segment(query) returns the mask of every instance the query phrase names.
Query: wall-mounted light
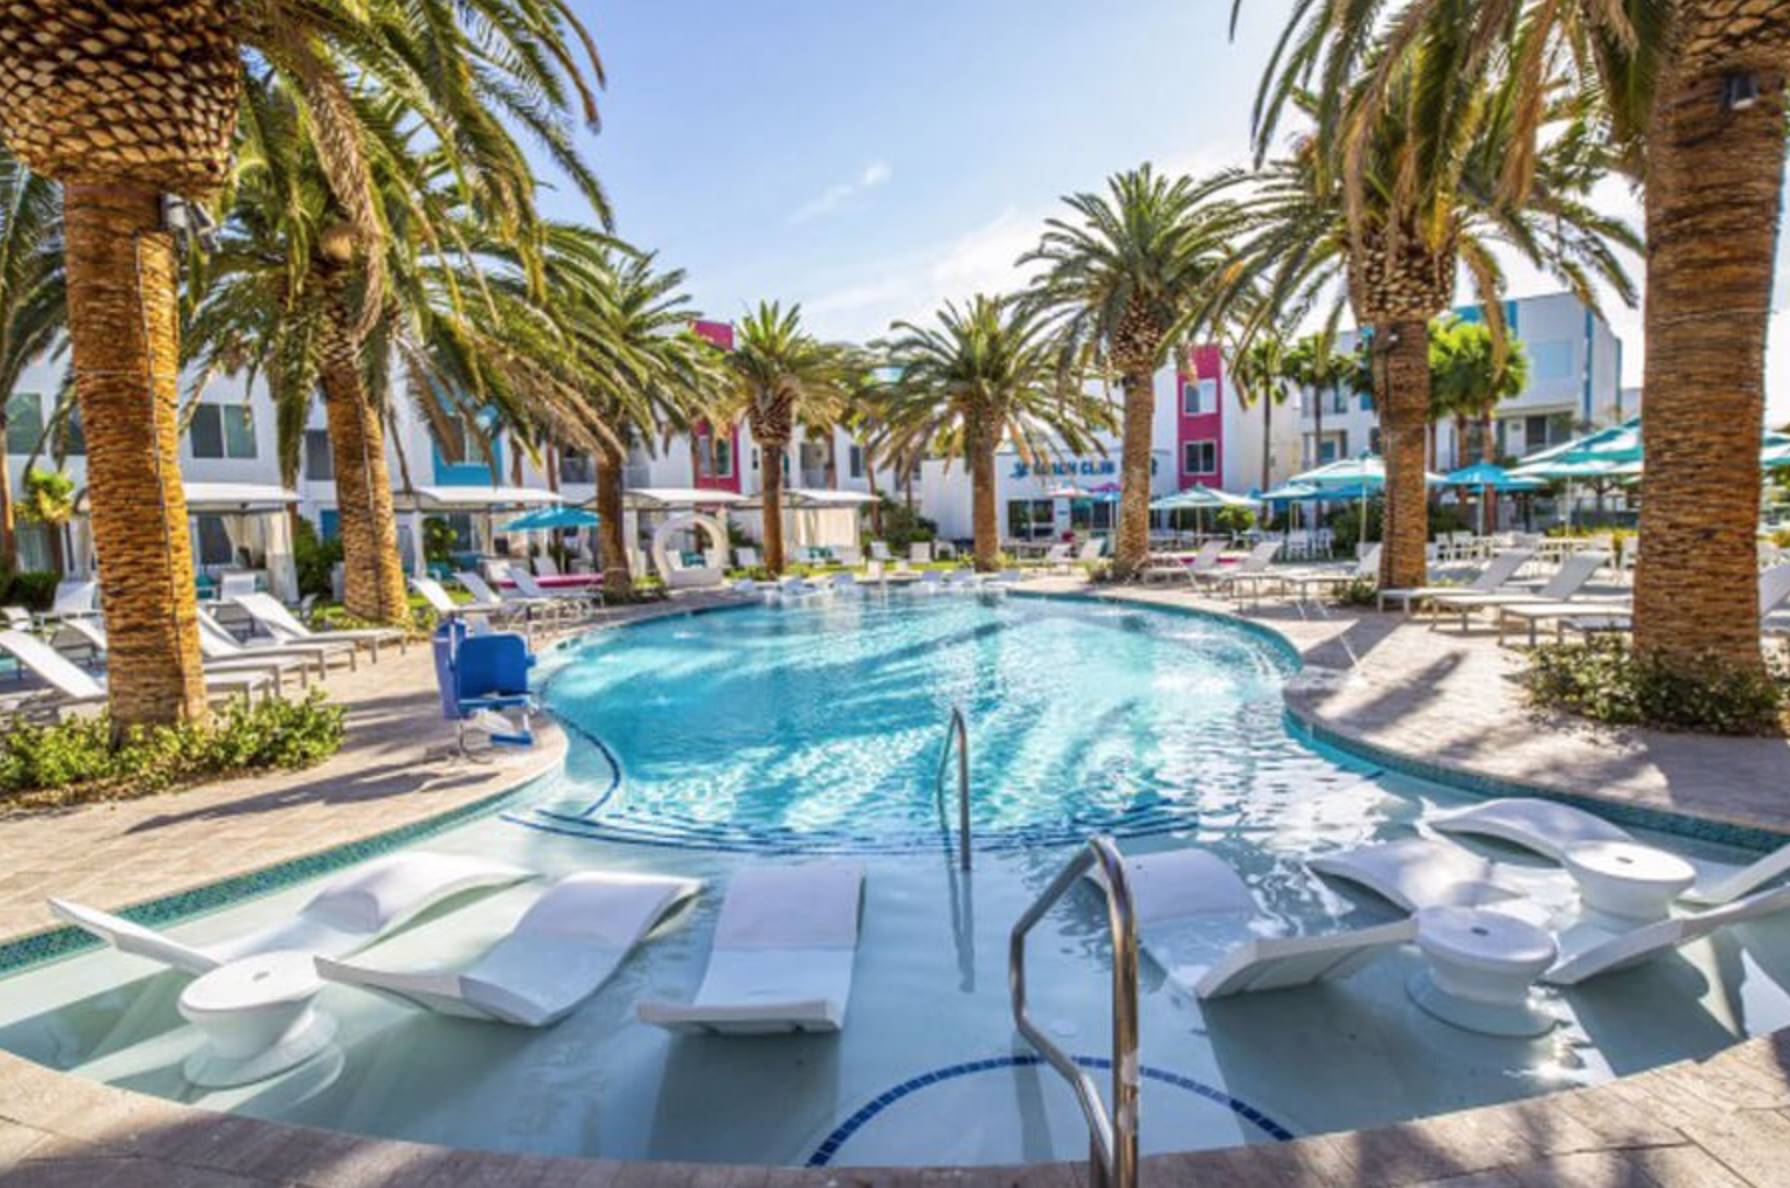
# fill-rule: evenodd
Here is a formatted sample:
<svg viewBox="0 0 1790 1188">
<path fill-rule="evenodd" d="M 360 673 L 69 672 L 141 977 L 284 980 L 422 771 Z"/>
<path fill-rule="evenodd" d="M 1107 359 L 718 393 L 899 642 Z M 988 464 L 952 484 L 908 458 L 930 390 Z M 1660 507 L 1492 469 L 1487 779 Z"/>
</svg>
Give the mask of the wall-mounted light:
<svg viewBox="0 0 1790 1188">
<path fill-rule="evenodd" d="M 1738 73 L 1726 76 L 1723 80 L 1723 105 L 1726 110 L 1733 112 L 1745 111 L 1755 106 L 1759 100 L 1759 89 L 1757 79 L 1750 73 Z"/>
</svg>

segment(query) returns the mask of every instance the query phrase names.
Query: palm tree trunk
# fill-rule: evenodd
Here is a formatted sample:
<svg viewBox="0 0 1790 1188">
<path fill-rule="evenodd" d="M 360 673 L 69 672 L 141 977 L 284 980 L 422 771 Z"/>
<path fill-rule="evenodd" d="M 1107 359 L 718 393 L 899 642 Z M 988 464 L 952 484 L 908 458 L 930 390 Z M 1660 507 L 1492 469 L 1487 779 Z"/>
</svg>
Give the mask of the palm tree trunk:
<svg viewBox="0 0 1790 1188">
<path fill-rule="evenodd" d="M 340 531 L 344 555 L 344 606 L 351 615 L 368 622 L 407 627 L 411 622 L 386 459 L 382 418 L 366 392 L 360 365 L 360 347 L 352 328 L 356 316 L 345 292 L 338 288 L 327 303 L 321 329 L 319 384 L 323 392 L 328 434 L 332 447 Z"/>
<path fill-rule="evenodd" d="M 11 573 L 17 569 L 17 556 L 14 500 L 11 485 L 11 473 L 6 464 L 6 450 L 5 443 L 9 420 L 4 412 L 7 394 L 0 392 L 0 573 Z"/>
<path fill-rule="evenodd" d="M 1705 38 L 1703 22 L 1731 28 L 1741 7 L 1733 0 L 1680 4 L 1681 44 L 1659 82 L 1648 139 L 1646 216 L 1649 251 L 1646 288 L 1645 443 L 1639 559 L 1635 585 L 1636 648 L 1684 673 L 1706 672 L 1710 660 L 1756 675 L 1763 672 L 1758 606 L 1755 531 L 1759 519 L 1765 352 L 1785 157 L 1781 14 L 1765 19 L 1753 38 L 1781 42 L 1756 62 L 1720 61 L 1748 38 Z M 1725 110 L 1723 74 L 1764 65 L 1757 101 L 1744 111 Z"/>
<path fill-rule="evenodd" d="M 1323 444 L 1323 409 L 1324 393 L 1320 387 L 1314 385 L 1314 435 L 1311 467 L 1323 466 L 1322 448 Z"/>
<path fill-rule="evenodd" d="M 1482 489 L 1481 535 L 1488 536 L 1497 531 L 1496 510 L 1497 493 L 1494 487 L 1487 485 Z M 1481 459 L 1489 465 L 1496 464 L 1496 451 L 1493 439 L 1493 417 L 1487 412 L 1482 414 L 1479 421 L 1481 436 Z"/>
<path fill-rule="evenodd" d="M 1263 395 L 1263 434 L 1261 480 L 1261 490 L 1265 492 L 1271 489 L 1272 444 L 1272 413 L 1273 401 L 1271 392 Z"/>
<path fill-rule="evenodd" d="M 881 538 L 883 530 L 882 500 L 877 473 L 877 465 L 874 452 L 870 444 L 864 444 L 863 453 L 869 494 L 876 500 L 870 506 L 872 534 L 876 538 Z"/>
<path fill-rule="evenodd" d="M 825 434 L 825 481 L 827 489 L 834 491 L 839 490 L 839 475 L 837 459 L 837 445 L 834 431 L 830 427 Z"/>
<path fill-rule="evenodd" d="M 999 531 L 996 495 L 996 437 L 979 426 L 972 434 L 968 443 L 971 455 L 973 531 L 973 547 L 975 566 L 979 572 L 992 572 L 999 568 Z"/>
<path fill-rule="evenodd" d="M 1379 385 L 1383 455 L 1386 475 L 1381 580 L 1382 588 L 1413 588 L 1426 584 L 1427 492 L 1424 431 L 1430 401 L 1427 326 L 1423 320 L 1408 320 L 1376 326 L 1375 339 L 1388 345 L 1380 352 L 1380 369 L 1385 381 Z"/>
<path fill-rule="evenodd" d="M 624 491 L 625 487 L 625 457 L 619 452 L 601 450 L 597 456 L 596 492 L 601 566 L 604 577 L 604 591 L 606 598 L 625 602 L 632 594 L 632 576 L 625 535 Z"/>
<path fill-rule="evenodd" d="M 782 574 L 785 564 L 783 522 L 782 518 L 784 481 L 783 464 L 788 442 L 761 441 L 763 460 L 763 473 L 761 493 L 765 563 L 773 574 Z"/>
<path fill-rule="evenodd" d="M 177 268 L 172 238 L 162 230 L 159 192 L 152 186 L 67 184 L 63 197 L 69 318 L 76 386 L 88 447 L 88 488 L 102 600 L 109 635 L 107 691 L 115 737 L 129 727 L 201 719 L 207 711 L 196 616 L 196 591 L 187 512 L 178 459 L 178 373 Z"/>
<path fill-rule="evenodd" d="M 1140 570 L 1146 561 L 1149 547 L 1149 512 L 1154 409 L 1154 373 L 1147 368 L 1137 368 L 1123 376 L 1124 407 L 1121 464 L 1121 497 L 1114 565 L 1115 577 L 1126 580 Z"/>
</svg>

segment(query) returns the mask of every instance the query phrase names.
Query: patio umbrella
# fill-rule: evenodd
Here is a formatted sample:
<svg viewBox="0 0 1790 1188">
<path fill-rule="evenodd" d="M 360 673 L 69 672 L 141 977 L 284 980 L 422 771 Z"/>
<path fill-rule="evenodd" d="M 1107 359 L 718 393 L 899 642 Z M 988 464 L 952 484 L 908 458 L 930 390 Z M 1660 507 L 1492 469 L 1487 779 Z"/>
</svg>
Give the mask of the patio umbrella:
<svg viewBox="0 0 1790 1188">
<path fill-rule="evenodd" d="M 505 532 L 524 532 L 590 528 L 600 524 L 599 515 L 581 508 L 561 506 L 543 509 L 523 515 L 504 526 Z"/>
<path fill-rule="evenodd" d="M 1786 440 L 1778 444 L 1769 445 L 1761 452 L 1761 463 L 1766 469 L 1773 469 L 1790 467 L 1790 440 Z"/>
<path fill-rule="evenodd" d="M 1496 493 L 1504 493 L 1533 491 L 1545 487 L 1545 482 L 1536 478 L 1517 478 L 1504 468 L 1488 462 L 1482 461 L 1452 472 L 1445 476 L 1445 481 L 1452 486 L 1488 489 Z M 1482 515 L 1482 528 L 1487 527 L 1489 517 Z"/>
<path fill-rule="evenodd" d="M 1618 470 L 1639 460 L 1623 457 L 1601 459 L 1585 456 L 1560 455 L 1552 459 L 1527 464 L 1510 473 L 1513 477 L 1554 481 L 1564 480 L 1566 487 L 1565 523 L 1568 528 L 1572 526 L 1573 485 L 1575 480 L 1619 478 Z"/>
<path fill-rule="evenodd" d="M 1194 487 L 1154 500 L 1150 505 L 1151 510 L 1164 511 L 1187 509 L 1214 509 L 1228 507 L 1253 507 L 1258 500 L 1232 494 L 1215 488 Z"/>
</svg>

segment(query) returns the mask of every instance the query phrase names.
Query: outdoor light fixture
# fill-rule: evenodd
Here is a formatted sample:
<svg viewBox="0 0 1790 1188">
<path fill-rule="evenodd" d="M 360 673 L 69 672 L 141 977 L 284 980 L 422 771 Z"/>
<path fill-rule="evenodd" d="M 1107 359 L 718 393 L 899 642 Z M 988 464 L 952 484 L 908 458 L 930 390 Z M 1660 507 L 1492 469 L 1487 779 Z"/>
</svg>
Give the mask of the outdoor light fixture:
<svg viewBox="0 0 1790 1188">
<path fill-rule="evenodd" d="M 1759 100 L 1759 89 L 1757 79 L 1750 73 L 1740 73 L 1726 76 L 1723 81 L 1723 105 L 1726 110 L 1734 112 L 1745 111 L 1755 106 Z"/>
</svg>

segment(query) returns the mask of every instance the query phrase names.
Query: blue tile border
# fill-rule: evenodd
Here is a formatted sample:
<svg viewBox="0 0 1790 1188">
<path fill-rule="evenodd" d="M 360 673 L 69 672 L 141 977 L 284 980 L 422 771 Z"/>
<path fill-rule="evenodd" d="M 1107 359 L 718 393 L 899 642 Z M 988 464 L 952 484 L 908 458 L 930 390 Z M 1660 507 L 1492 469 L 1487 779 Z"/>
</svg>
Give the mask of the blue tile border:
<svg viewBox="0 0 1790 1188">
<path fill-rule="evenodd" d="M 1045 1066 L 1042 1056 L 1034 1054 L 1013 1054 L 950 1065 L 913 1077 L 870 1100 L 828 1134 L 809 1156 L 806 1167 L 829 1167 L 837 1153 L 855 1134 L 893 1104 L 925 1088 L 962 1077 L 1003 1069 Z M 1292 1141 L 1296 1134 L 1251 1105 L 1193 1077 L 1143 1064 L 1139 1069 L 1140 1077 L 1179 1088 L 1226 1108 L 1277 1142 Z M 1103 1057 L 1075 1056 L 1074 1061 L 1083 1068 L 1096 1071 L 1110 1071 L 1111 1060 Z"/>
</svg>

